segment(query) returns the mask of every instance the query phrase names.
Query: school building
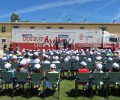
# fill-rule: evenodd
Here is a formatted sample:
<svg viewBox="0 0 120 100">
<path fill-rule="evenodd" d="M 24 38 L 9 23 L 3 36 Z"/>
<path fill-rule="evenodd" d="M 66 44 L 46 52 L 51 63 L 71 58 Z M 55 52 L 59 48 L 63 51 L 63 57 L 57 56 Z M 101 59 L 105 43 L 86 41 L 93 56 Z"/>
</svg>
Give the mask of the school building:
<svg viewBox="0 0 120 100">
<path fill-rule="evenodd" d="M 11 42 L 12 38 L 12 28 L 28 28 L 32 29 L 36 28 L 47 29 L 100 29 L 105 30 L 111 33 L 113 33 L 119 35 L 120 33 L 120 23 L 86 23 L 88 22 L 80 23 L 75 23 L 71 22 L 65 23 L 55 23 L 39 22 L 36 23 L 32 22 L 9 22 L 7 23 L 0 23 L 0 50 L 2 49 L 4 44 L 7 44 L 9 47 L 9 45 L 12 41 Z"/>
</svg>

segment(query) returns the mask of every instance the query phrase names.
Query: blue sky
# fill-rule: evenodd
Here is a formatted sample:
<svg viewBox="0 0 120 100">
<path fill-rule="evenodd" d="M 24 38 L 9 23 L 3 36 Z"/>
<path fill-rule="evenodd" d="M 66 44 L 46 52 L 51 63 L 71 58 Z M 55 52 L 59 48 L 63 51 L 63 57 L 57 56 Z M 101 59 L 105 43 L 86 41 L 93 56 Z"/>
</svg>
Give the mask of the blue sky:
<svg viewBox="0 0 120 100">
<path fill-rule="evenodd" d="M 87 21 L 88 22 L 112 22 L 115 18 L 116 22 L 120 22 L 120 0 L 0 0 L 0 22 L 9 22 L 10 20 L 10 16 L 13 12 L 19 15 L 20 16 L 20 20 L 25 21 L 23 20 L 28 20 L 31 22 L 41 22 L 43 18 L 44 20 L 45 18 L 45 22 L 67 22 L 69 18 L 70 20 L 71 18 L 71 22 L 83 22 L 85 18 Z"/>
</svg>

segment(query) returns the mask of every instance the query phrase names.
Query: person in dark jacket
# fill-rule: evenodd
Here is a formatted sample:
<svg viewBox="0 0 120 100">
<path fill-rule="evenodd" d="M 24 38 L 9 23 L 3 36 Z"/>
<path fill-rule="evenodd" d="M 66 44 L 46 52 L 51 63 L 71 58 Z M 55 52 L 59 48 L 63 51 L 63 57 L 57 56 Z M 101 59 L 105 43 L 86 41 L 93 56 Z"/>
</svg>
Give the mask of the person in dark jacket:
<svg viewBox="0 0 120 100">
<path fill-rule="evenodd" d="M 67 47 L 67 43 L 68 45 L 67 40 L 68 39 L 64 39 L 63 42 L 64 49 L 68 48 Z"/>
</svg>

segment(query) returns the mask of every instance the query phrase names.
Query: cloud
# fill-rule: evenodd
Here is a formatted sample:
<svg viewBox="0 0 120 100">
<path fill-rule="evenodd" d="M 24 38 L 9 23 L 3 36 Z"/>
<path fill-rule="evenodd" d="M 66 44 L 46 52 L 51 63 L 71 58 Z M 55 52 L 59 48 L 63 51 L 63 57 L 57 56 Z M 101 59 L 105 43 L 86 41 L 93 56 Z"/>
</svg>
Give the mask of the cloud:
<svg viewBox="0 0 120 100">
<path fill-rule="evenodd" d="M 103 9 L 108 6 L 118 1 L 119 0 L 113 0 L 109 2 L 100 7 L 93 12 L 96 12 Z"/>
<path fill-rule="evenodd" d="M 18 10 L 5 14 L 2 16 L 0 18 L 3 18 L 8 17 L 14 12 L 18 14 L 23 14 L 33 12 L 47 9 L 59 7 L 73 5 L 77 4 L 81 4 L 91 2 L 95 2 L 100 0 L 63 0 L 65 1 L 52 2 L 39 5 L 24 9 Z"/>
<path fill-rule="evenodd" d="M 65 12 L 63 13 L 62 14 L 58 19 L 57 22 L 59 22 L 68 14 Z"/>
</svg>

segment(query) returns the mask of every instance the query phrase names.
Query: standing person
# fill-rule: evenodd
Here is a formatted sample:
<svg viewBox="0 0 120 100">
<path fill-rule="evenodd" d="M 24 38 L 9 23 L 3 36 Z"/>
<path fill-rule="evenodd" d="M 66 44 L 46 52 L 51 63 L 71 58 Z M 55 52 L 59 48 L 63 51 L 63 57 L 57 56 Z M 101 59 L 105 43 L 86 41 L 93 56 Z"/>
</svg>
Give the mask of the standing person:
<svg viewBox="0 0 120 100">
<path fill-rule="evenodd" d="M 6 54 L 8 54 L 9 53 L 6 43 L 3 48 L 3 52 Z"/>
<path fill-rule="evenodd" d="M 13 54 L 13 49 L 12 44 L 10 44 L 9 51 L 10 54 Z"/>
<path fill-rule="evenodd" d="M 62 43 L 63 45 L 63 41 L 60 41 L 59 46 L 60 44 L 60 50 L 62 50 L 62 45 L 63 47 Z"/>
<path fill-rule="evenodd" d="M 56 50 L 58 50 L 59 42 L 56 36 L 56 41 L 55 42 L 56 46 Z"/>
<path fill-rule="evenodd" d="M 72 49 L 75 50 L 75 40 L 73 38 L 72 45 Z"/>
<path fill-rule="evenodd" d="M 19 49 L 19 47 L 17 43 L 16 46 L 15 50 L 18 51 Z"/>
<path fill-rule="evenodd" d="M 71 41 L 69 37 L 68 42 L 68 50 L 70 50 L 71 42 L 70 44 Z"/>
<path fill-rule="evenodd" d="M 63 43 L 64 49 L 64 51 L 67 47 L 67 39 L 64 39 Z"/>
</svg>

